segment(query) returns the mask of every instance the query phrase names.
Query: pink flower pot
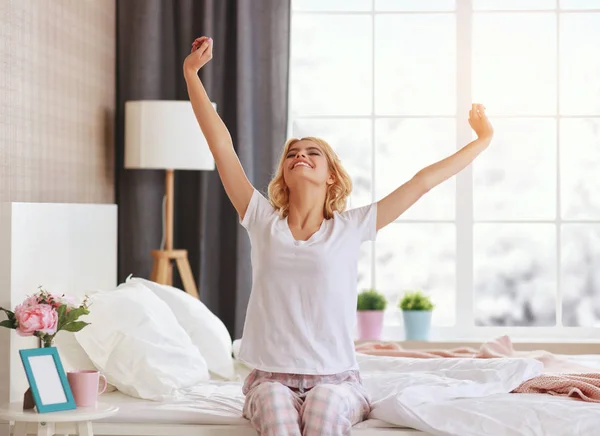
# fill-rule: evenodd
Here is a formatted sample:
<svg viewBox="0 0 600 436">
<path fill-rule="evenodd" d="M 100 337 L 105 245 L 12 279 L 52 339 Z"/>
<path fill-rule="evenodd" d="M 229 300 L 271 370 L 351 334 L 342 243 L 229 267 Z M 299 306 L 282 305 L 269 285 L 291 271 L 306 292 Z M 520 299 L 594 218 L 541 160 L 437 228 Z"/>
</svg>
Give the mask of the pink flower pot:
<svg viewBox="0 0 600 436">
<path fill-rule="evenodd" d="M 357 319 L 359 340 L 379 340 L 381 336 L 384 315 L 384 311 L 374 311 L 370 310 L 368 311 L 357 311 Z"/>
</svg>

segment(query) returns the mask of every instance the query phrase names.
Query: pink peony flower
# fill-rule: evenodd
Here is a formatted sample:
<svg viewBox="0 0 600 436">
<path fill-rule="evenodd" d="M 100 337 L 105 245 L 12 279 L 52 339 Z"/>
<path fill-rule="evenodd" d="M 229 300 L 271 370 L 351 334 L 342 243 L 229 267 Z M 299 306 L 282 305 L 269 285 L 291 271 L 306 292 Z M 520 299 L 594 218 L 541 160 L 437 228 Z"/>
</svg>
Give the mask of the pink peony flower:
<svg viewBox="0 0 600 436">
<path fill-rule="evenodd" d="M 58 321 L 58 313 L 52 306 L 44 304 L 39 304 L 26 306 L 23 304 L 15 307 L 15 317 L 18 324 L 17 329 L 17 333 L 22 336 L 31 336 L 36 332 L 40 332 L 52 335 L 56 333 Z"/>
</svg>

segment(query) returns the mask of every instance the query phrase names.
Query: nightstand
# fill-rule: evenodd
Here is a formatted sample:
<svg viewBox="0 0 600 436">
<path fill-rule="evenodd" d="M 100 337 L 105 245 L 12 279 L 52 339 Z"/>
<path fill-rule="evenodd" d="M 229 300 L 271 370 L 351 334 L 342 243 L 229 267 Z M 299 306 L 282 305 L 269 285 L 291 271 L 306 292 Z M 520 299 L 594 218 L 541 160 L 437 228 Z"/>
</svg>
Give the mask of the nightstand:
<svg viewBox="0 0 600 436">
<path fill-rule="evenodd" d="M 56 434 L 67 435 L 93 436 L 93 430 L 92 421 L 102 419 L 111 416 L 118 412 L 118 407 L 100 402 L 94 407 L 80 407 L 72 410 L 44 413 L 38 413 L 34 410 L 23 410 L 23 403 L 13 403 L 0 406 L 0 420 L 7 421 L 14 421 L 13 436 L 25 436 L 29 434 L 36 434 L 39 436 L 51 436 Z"/>
</svg>

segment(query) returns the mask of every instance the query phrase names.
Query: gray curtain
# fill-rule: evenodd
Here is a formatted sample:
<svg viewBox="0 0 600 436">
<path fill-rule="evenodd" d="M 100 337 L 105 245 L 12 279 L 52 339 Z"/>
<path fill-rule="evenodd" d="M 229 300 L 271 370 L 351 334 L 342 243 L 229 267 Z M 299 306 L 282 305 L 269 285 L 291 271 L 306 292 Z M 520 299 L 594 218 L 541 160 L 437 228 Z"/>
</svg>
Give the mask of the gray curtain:
<svg viewBox="0 0 600 436">
<path fill-rule="evenodd" d="M 251 182 L 263 193 L 272 176 L 286 137 L 289 23 L 290 8 L 289 0 L 118 0 L 117 7 L 117 117 L 116 123 L 117 163 L 116 197 L 119 208 L 119 280 L 123 281 L 128 275 L 149 278 L 152 264 L 149 251 L 159 248 L 162 234 L 162 200 L 164 193 L 164 172 L 152 170 L 124 170 L 123 165 L 124 131 L 124 104 L 127 100 L 150 99 L 188 99 L 185 83 L 182 74 L 182 63 L 196 37 L 207 35 L 214 39 L 213 60 L 201 70 L 200 75 L 211 99 L 218 107 L 218 112 L 230 130 L 237 152 Z M 238 216 L 226 196 L 216 170 L 212 172 L 175 171 L 175 197 L 174 248 L 188 250 L 191 264 L 202 301 L 223 321 L 234 338 L 240 337 L 251 286 L 250 246 L 245 230 L 239 225 Z M 182 286 L 175 273 L 175 285 Z"/>
</svg>

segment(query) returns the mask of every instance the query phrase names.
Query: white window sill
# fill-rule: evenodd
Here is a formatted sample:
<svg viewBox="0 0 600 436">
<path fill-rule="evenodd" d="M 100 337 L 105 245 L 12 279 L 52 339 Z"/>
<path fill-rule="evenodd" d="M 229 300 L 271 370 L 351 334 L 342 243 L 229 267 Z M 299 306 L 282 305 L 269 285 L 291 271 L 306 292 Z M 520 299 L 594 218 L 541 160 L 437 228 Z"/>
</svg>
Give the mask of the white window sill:
<svg viewBox="0 0 600 436">
<path fill-rule="evenodd" d="M 552 353 L 573 355 L 580 354 L 600 354 L 600 328 L 571 328 L 557 327 L 553 328 L 515 327 L 474 327 L 462 329 L 455 327 L 432 327 L 429 341 L 406 341 L 402 325 L 384 325 L 381 342 L 394 343 L 400 344 L 404 349 L 448 349 L 464 347 L 479 348 L 483 343 L 501 336 L 508 336 L 517 351 L 523 351 L 544 350 Z"/>
</svg>

